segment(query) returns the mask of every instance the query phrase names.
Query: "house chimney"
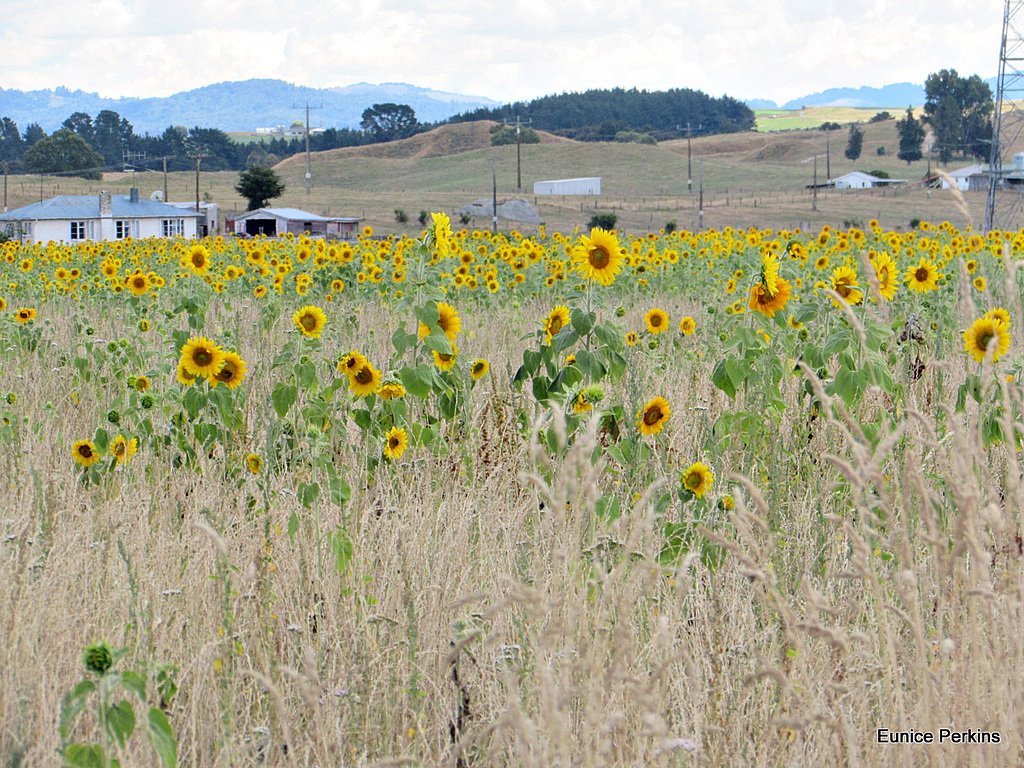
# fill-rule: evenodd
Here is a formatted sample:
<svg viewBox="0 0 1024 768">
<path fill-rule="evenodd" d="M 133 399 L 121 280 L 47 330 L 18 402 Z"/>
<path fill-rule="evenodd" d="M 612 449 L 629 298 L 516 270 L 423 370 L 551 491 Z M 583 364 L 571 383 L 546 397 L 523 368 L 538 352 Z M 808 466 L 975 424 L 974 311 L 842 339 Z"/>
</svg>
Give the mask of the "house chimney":
<svg viewBox="0 0 1024 768">
<path fill-rule="evenodd" d="M 139 201 L 139 189 L 134 187 L 130 189 L 130 204 L 137 204 Z"/>
<path fill-rule="evenodd" d="M 101 218 L 108 218 L 112 217 L 112 199 L 111 194 L 105 190 L 100 192 L 99 197 L 99 214 Z"/>
</svg>

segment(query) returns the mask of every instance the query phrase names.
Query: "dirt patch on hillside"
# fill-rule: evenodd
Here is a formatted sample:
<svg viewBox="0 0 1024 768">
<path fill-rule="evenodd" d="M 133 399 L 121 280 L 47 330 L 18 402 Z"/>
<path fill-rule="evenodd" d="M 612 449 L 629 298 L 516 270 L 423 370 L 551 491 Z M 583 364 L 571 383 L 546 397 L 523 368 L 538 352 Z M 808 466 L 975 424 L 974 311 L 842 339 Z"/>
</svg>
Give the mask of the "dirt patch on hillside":
<svg viewBox="0 0 1024 768">
<path fill-rule="evenodd" d="M 472 122 L 445 125 L 403 140 L 370 145 L 329 150 L 319 154 L 336 157 L 370 157 L 388 159 L 417 159 L 445 157 L 490 147 L 491 127 L 497 124 L 492 121 L 476 121 Z M 572 141 L 541 131 L 536 131 L 543 144 L 560 143 Z M 277 167 L 285 167 L 294 163 L 305 163 L 299 154 L 281 162 Z"/>
<path fill-rule="evenodd" d="M 760 162 L 773 162 L 796 161 L 804 160 L 813 149 L 808 142 L 794 139 L 782 139 L 771 142 L 751 153 L 743 159 L 747 161 Z"/>
</svg>

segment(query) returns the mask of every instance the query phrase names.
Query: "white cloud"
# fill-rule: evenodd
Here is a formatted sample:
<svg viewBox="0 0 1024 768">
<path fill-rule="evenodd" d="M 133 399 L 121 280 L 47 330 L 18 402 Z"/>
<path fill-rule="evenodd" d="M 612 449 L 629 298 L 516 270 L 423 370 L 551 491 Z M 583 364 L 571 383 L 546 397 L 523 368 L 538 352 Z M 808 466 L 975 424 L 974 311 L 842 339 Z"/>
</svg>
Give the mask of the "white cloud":
<svg viewBox="0 0 1024 768">
<path fill-rule="evenodd" d="M 6 88 L 39 89 L 64 85 L 109 95 L 163 95 L 224 80 L 270 77 L 315 87 L 395 81 L 505 100 L 525 99 L 563 91 L 602 87 L 695 88 L 716 95 L 784 100 L 832 87 L 923 81 L 928 73 L 949 66 L 965 74 L 993 75 L 997 69 L 1002 7 L 982 10 L 971 0 L 762 0 L 756 8 L 738 0 L 708 3 L 703 0 L 580 0 L 561 4 L 543 0 L 511 0 L 501 3 L 473 0 L 346 0 L 332 4 L 263 0 L 139 0 L 44 0 L 45 9 L 27 0 L 5 0 L 0 80 Z"/>
</svg>

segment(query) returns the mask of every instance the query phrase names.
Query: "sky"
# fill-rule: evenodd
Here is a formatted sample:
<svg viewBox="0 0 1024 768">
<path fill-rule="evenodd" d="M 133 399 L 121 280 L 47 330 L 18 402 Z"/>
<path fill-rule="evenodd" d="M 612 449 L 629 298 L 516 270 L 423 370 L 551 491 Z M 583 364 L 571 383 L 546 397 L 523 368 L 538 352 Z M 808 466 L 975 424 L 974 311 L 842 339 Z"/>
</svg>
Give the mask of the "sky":
<svg viewBox="0 0 1024 768">
<path fill-rule="evenodd" d="M 320 88 L 355 84 L 395 82 L 507 102 L 590 88 L 697 89 L 712 95 L 783 102 L 834 87 L 880 86 L 902 82 L 923 83 L 927 74 L 946 68 L 987 78 L 997 74 L 1004 0 L 621 0 L 321 0 L 0 0 L 0 88 L 38 91 L 63 86 L 111 97 L 163 96 L 223 81 L 269 78 Z"/>
</svg>

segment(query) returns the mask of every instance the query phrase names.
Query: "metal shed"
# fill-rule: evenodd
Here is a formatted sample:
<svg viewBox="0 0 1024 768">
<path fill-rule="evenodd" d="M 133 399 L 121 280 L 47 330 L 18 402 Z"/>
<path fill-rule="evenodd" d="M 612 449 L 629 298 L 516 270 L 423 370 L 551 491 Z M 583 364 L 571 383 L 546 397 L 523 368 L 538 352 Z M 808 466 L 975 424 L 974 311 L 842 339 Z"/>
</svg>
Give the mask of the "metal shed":
<svg viewBox="0 0 1024 768">
<path fill-rule="evenodd" d="M 601 177 L 586 177 L 578 178 L 534 182 L 534 194 L 539 195 L 601 195 Z"/>
</svg>

